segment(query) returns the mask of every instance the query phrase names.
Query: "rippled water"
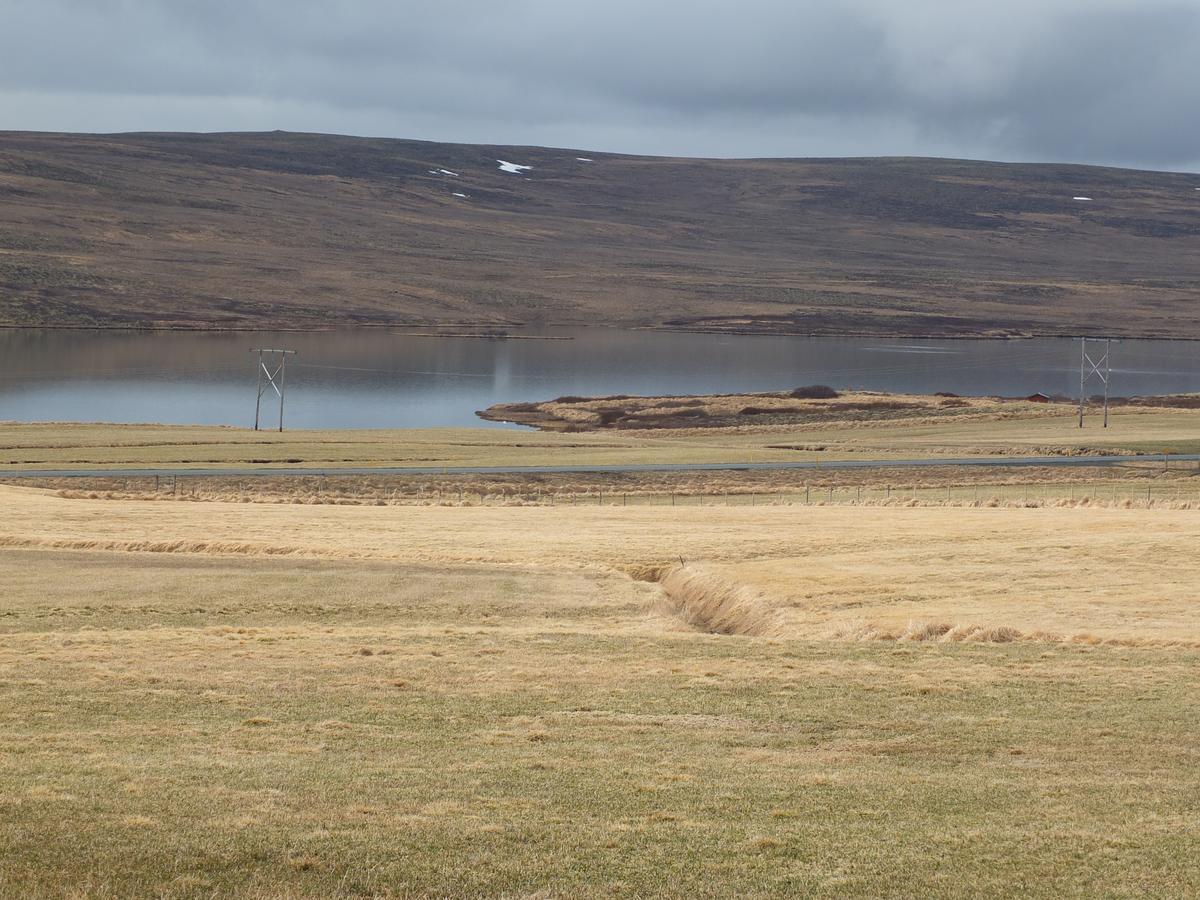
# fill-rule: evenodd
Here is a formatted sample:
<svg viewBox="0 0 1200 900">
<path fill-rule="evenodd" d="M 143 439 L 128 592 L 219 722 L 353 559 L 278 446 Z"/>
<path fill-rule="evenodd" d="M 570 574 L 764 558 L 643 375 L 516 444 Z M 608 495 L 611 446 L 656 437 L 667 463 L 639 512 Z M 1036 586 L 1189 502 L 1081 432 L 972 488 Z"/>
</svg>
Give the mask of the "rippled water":
<svg viewBox="0 0 1200 900">
<path fill-rule="evenodd" d="M 1058 339 L 944 341 L 711 335 L 596 329 L 553 329 L 527 334 L 571 340 L 486 340 L 457 337 L 416 337 L 373 328 L 319 333 L 218 333 L 0 329 L 0 420 L 146 422 L 249 425 L 253 423 L 256 376 L 252 347 L 287 347 L 299 351 L 288 363 L 285 423 L 293 427 L 381 427 L 481 425 L 473 412 L 497 402 L 542 399 L 563 395 L 693 393 L 781 390 L 812 383 L 902 392 L 948 391 L 966 395 L 1024 395 L 1036 391 L 1077 396 L 1079 385 L 1079 342 Z M 1129 340 L 1113 344 L 1113 395 L 1200 391 L 1200 343 Z M 264 423 L 275 424 L 279 411 L 273 394 L 264 398 Z M 1094 380 L 1087 393 L 1101 391 Z"/>
</svg>

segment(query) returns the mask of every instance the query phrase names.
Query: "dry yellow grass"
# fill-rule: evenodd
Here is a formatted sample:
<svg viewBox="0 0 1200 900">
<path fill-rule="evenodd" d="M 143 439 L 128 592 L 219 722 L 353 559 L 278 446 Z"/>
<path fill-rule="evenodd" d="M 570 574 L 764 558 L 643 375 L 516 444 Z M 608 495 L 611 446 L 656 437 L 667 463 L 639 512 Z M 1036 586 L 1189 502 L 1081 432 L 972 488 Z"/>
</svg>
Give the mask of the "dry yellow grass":
<svg viewBox="0 0 1200 900">
<path fill-rule="evenodd" d="M 1200 512 L 1173 509 L 817 507 L 513 507 L 316 506 L 66 499 L 38 489 L 0 487 L 0 897 L 827 896 L 997 896 L 1194 895 L 1200 888 L 1194 725 L 1200 710 L 1194 603 Z M 1095 634 L 1083 644 L 1033 634 Z"/>
<path fill-rule="evenodd" d="M 1061 507 L 1023 509 L 976 507 L 659 507 L 351 507 L 65 499 L 37 489 L 0 487 L 0 546 L 200 553 L 342 559 L 382 559 L 425 564 L 492 564 L 634 572 L 681 560 L 705 563 L 726 580 L 759 588 L 784 608 L 794 636 L 811 637 L 831 627 L 865 619 L 884 627 L 901 627 L 911 619 L 1070 634 L 1089 632 L 1112 638 L 1200 640 L 1192 599 L 1200 565 L 1191 550 L 1200 539 L 1200 516 L 1194 510 Z"/>
</svg>

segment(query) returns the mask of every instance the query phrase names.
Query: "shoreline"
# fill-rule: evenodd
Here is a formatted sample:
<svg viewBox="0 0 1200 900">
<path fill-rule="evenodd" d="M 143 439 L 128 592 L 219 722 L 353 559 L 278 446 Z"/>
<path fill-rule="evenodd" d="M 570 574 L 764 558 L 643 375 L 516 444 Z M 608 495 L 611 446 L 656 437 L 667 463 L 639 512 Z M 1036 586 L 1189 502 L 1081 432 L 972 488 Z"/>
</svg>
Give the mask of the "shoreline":
<svg viewBox="0 0 1200 900">
<path fill-rule="evenodd" d="M 512 340 L 545 341 L 571 341 L 576 339 L 572 336 L 530 335 L 514 334 L 497 334 L 447 331 L 442 333 L 434 332 L 388 332 L 396 336 L 437 338 L 462 338 L 482 340 L 495 340 L 499 341 Z"/>
<path fill-rule="evenodd" d="M 518 329 L 607 329 L 620 331 L 772 338 L 786 337 L 805 338 L 948 341 L 1021 341 L 1051 339 L 1073 341 L 1083 337 L 1093 340 L 1200 342 L 1200 336 L 1169 336 L 1125 332 L 1097 333 L 1030 332 L 1019 334 L 914 332 L 901 331 L 831 330 L 804 331 L 782 330 L 722 329 L 638 324 L 551 323 L 542 325 L 514 324 L 499 327 L 493 323 L 425 323 L 417 325 L 388 322 L 362 322 L 312 326 L 266 324 L 239 326 L 200 325 L 48 324 L 21 324 L 0 322 L 0 331 L 92 331 L 110 333 L 141 333 L 242 334 L 273 333 L 318 334 L 360 329 L 372 330 L 410 327 L 428 329 L 477 329 L 503 327 Z M 518 340 L 572 340 L 568 337 L 511 334 L 503 336 L 495 335 L 428 331 L 424 332 L 391 332 L 398 336 L 413 337 L 458 337 Z"/>
</svg>

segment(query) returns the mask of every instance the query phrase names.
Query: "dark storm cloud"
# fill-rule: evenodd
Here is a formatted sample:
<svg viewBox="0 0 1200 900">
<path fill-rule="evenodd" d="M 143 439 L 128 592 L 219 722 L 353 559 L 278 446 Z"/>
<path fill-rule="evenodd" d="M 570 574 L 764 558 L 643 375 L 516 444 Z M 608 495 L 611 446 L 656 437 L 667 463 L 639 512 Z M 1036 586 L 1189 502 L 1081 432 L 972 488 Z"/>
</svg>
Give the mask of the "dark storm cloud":
<svg viewBox="0 0 1200 900">
<path fill-rule="evenodd" d="M 872 0 L 768 0 L 581 3 L 543 0 L 421 2 L 270 0 L 0 0 L 0 127 L 69 130 L 185 129 L 200 130 L 283 128 L 486 142 L 541 143 L 635 152 L 698 155 L 813 155 L 912 154 L 1067 160 L 1185 168 L 1200 164 L 1200 4 L 1194 0 L 1016 0 L 1005 3 Z"/>
</svg>

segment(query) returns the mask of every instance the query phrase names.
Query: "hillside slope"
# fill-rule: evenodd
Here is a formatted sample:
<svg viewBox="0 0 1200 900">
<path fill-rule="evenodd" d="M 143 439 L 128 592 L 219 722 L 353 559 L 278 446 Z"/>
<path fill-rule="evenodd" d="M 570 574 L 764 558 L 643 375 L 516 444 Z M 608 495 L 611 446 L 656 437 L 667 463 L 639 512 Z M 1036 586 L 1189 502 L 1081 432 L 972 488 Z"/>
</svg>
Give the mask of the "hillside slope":
<svg viewBox="0 0 1200 900">
<path fill-rule="evenodd" d="M 926 159 L 780 160 L 701 160 L 635 157 L 540 148 L 491 147 L 285 133 L 79 135 L 0 133 L 0 324 L 219 327 L 318 327 L 333 323 L 595 323 L 788 332 L 898 333 L 939 335 L 1099 333 L 1200 337 L 1200 176 L 1059 165 L 1021 165 Z M 533 168 L 505 172 L 499 160 Z"/>
</svg>

